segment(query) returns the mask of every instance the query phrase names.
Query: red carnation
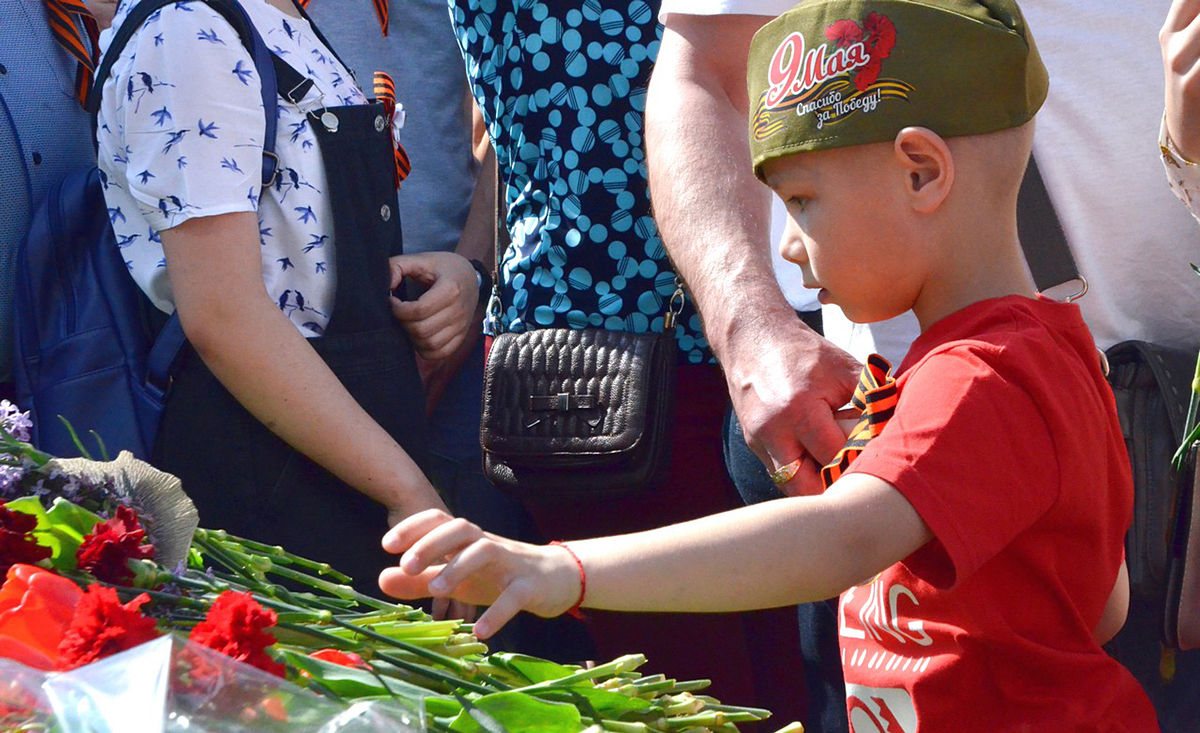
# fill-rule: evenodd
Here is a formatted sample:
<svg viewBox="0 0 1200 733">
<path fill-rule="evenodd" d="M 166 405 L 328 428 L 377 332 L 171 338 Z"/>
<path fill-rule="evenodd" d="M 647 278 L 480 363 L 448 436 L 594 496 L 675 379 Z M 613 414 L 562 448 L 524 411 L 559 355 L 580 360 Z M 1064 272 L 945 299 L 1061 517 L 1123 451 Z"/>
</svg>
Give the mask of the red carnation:
<svg viewBox="0 0 1200 733">
<path fill-rule="evenodd" d="M 190 640 L 280 677 L 284 677 L 284 666 L 270 657 L 264 650 L 276 642 L 276 638 L 264 630 L 276 624 L 277 616 L 274 611 L 264 608 L 256 602 L 250 594 L 225 591 L 214 602 L 205 619 L 191 631 Z"/>
<path fill-rule="evenodd" d="M 128 507 L 119 506 L 113 518 L 96 524 L 92 533 L 85 536 L 76 554 L 78 567 L 104 582 L 121 585 L 126 585 L 133 580 L 134 574 L 128 565 L 128 560 L 153 559 L 155 550 L 151 544 L 142 544 L 146 533 L 139 523 L 136 513 Z"/>
<path fill-rule="evenodd" d="M 34 565 L 52 556 L 52 549 L 38 544 L 31 534 L 37 525 L 37 518 L 30 514 L 9 510 L 0 501 L 0 578 L 5 577 L 10 567 L 19 564 Z"/>
<path fill-rule="evenodd" d="M 159 637 L 154 620 L 142 616 L 139 609 L 151 599 L 145 593 L 122 605 L 114 589 L 96 585 L 88 587 L 76 610 L 70 626 L 58 649 L 57 670 L 64 671 L 76 668 L 132 648 Z"/>
<path fill-rule="evenodd" d="M 836 47 L 844 47 L 863 40 L 863 29 L 854 20 L 838 20 L 825 29 L 825 34 L 828 40 L 833 41 Z"/>
</svg>

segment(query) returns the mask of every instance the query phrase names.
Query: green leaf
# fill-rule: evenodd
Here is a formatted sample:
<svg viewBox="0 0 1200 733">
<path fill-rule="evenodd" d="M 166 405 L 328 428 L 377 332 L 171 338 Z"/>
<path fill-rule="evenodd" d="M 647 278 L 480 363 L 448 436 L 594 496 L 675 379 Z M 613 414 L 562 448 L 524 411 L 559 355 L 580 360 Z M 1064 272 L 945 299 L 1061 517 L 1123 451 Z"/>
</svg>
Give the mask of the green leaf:
<svg viewBox="0 0 1200 733">
<path fill-rule="evenodd" d="M 577 733 L 586 727 L 577 709 L 571 705 L 544 701 L 516 691 L 509 691 L 487 695 L 467 705 L 448 727 L 457 733 L 490 733 L 475 717 L 484 716 L 484 720 L 490 719 L 507 731 L 520 731 L 524 733 Z"/>
<path fill-rule="evenodd" d="M 104 521 L 102 517 L 88 510 L 62 498 L 56 498 L 46 516 L 54 526 L 71 531 L 81 539 L 84 535 L 92 533 L 96 525 Z"/>
<path fill-rule="evenodd" d="M 572 704 L 589 716 L 618 720 L 628 714 L 642 713 L 658 707 L 647 700 L 608 690 L 581 686 L 565 688 L 552 688 L 536 693 L 539 699 Z"/>
<path fill-rule="evenodd" d="M 408 699 L 421 699 L 432 695 L 429 691 L 394 678 L 378 675 L 368 670 L 344 666 L 314 658 L 303 653 L 288 649 L 281 649 L 288 663 L 297 669 L 307 672 L 334 693 L 346 699 L 356 699 L 368 697 L 402 697 Z M 456 709 L 448 714 L 457 713 Z"/>
<path fill-rule="evenodd" d="M 564 678 L 578 671 L 578 667 L 572 668 L 534 657 L 519 654 L 499 652 L 488 657 L 490 662 L 502 668 L 520 675 L 526 679 L 532 684 Z"/>
</svg>

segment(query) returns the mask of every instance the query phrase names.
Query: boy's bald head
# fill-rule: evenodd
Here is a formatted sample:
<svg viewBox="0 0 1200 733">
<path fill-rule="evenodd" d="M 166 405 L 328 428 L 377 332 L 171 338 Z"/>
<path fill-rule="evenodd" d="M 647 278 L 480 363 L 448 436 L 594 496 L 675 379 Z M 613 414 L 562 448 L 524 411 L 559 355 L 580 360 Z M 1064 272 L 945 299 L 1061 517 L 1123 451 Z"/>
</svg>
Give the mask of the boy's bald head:
<svg viewBox="0 0 1200 733">
<path fill-rule="evenodd" d="M 905 127 L 925 127 L 946 139 L 995 132 L 1025 125 L 1042 105 L 1049 79 L 1015 0 L 807 0 L 760 29 L 752 44 L 748 67 L 748 86 L 752 108 L 750 141 L 755 169 L 760 176 L 762 162 L 791 154 L 891 141 Z"/>
</svg>

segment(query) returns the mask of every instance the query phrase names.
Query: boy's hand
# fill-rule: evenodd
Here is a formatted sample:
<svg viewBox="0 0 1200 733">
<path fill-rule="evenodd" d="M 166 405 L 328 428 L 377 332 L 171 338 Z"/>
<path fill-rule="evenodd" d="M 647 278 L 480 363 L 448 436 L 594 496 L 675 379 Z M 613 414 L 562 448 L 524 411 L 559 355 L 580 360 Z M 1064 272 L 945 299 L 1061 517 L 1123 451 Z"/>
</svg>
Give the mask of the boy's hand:
<svg viewBox="0 0 1200 733">
<path fill-rule="evenodd" d="M 522 609 L 544 617 L 558 616 L 573 606 L 580 594 L 579 571 L 570 553 L 560 548 L 538 546 L 517 542 L 484 532 L 478 526 L 435 509 L 407 518 L 387 533 L 383 540 L 384 549 L 395 554 L 404 553 L 398 567 L 385 569 L 379 577 L 380 588 L 389 595 L 403 599 L 427 597 L 456 599 L 471 604 L 491 606 L 474 625 L 475 634 L 482 639 L 490 637 Z"/>
<path fill-rule="evenodd" d="M 1168 133 L 1177 150 L 1187 159 L 1194 162 L 1200 162 L 1200 19 L 1200 0 L 1174 0 L 1159 35 L 1164 64 L 1165 80 L 1165 114 Z"/>
<path fill-rule="evenodd" d="M 457 254 L 444 252 L 432 252 L 419 254 L 390 257 L 392 291 L 399 287 L 404 278 L 411 278 L 429 288 L 417 301 L 403 301 L 392 295 L 391 306 L 394 315 L 402 324 L 413 340 L 416 350 L 422 358 L 432 361 L 441 360 L 453 355 L 474 327 L 479 329 L 474 320 L 479 297 L 475 271 L 470 262 Z"/>
</svg>

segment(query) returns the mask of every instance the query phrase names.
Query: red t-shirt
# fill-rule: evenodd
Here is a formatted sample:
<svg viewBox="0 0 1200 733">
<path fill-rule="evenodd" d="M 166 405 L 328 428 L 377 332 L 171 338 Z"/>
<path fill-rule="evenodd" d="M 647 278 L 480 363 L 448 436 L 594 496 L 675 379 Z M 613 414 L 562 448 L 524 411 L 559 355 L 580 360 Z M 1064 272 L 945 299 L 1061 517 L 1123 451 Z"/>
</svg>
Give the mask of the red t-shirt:
<svg viewBox="0 0 1200 733">
<path fill-rule="evenodd" d="M 839 631 L 851 726 L 854 733 L 932 733 L 946 731 L 1117 731 L 1142 733 L 1159 730 L 1151 703 L 1129 672 L 1105 654 L 1092 635 L 1115 581 L 1132 512 L 1132 480 L 1111 391 L 1101 371 L 1098 352 L 1076 306 L 1012 296 L 978 302 L 936 323 L 915 342 L 898 371 L 899 401 L 893 418 L 848 469 L 885 480 L 906 496 L 936 538 L 868 583 L 846 591 L 840 600 Z"/>
</svg>

